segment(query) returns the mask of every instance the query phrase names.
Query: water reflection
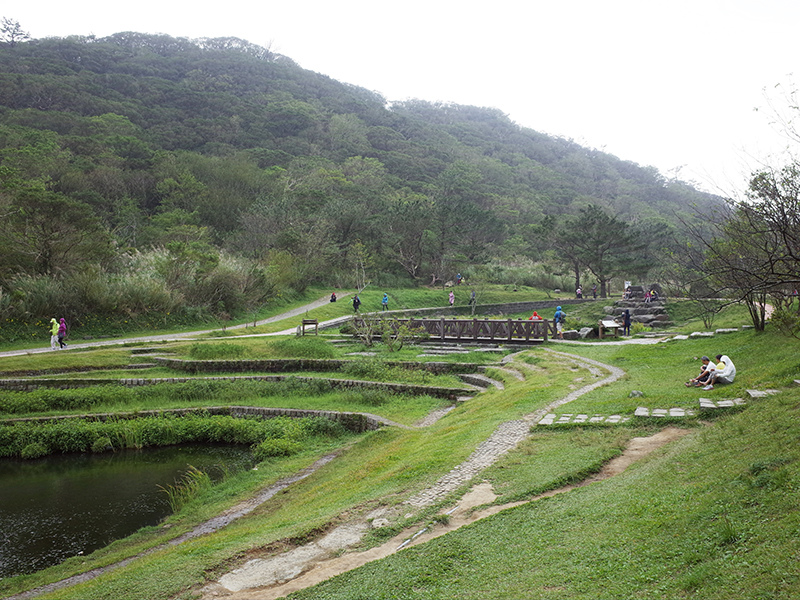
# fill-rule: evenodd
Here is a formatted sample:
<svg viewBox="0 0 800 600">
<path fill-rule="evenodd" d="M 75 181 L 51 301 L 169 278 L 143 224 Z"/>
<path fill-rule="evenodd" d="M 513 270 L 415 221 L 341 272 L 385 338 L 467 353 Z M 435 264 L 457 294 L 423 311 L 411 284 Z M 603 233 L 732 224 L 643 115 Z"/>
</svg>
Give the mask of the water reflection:
<svg viewBox="0 0 800 600">
<path fill-rule="evenodd" d="M 219 479 L 224 472 L 251 468 L 253 461 L 247 447 L 191 445 L 98 455 L 59 455 L 32 461 L 0 459 L 0 577 L 33 572 L 58 563 L 71 556 L 89 553 L 148 525 L 155 525 L 170 512 L 165 493 L 158 486 L 172 485 L 184 474 L 189 464 L 207 472 L 214 479 Z"/>
</svg>

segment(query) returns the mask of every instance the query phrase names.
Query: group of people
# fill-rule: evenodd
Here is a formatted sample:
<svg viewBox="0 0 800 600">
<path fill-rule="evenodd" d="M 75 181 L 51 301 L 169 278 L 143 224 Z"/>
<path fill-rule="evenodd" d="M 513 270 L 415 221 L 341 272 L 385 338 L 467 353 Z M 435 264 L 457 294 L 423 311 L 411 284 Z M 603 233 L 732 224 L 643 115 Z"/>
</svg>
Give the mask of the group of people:
<svg viewBox="0 0 800 600">
<path fill-rule="evenodd" d="M 50 324 L 51 342 L 51 349 L 55 350 L 67 347 L 67 345 L 64 341 L 67 334 L 67 326 L 64 318 L 62 318 L 57 322 L 55 318 L 51 318 Z"/>
<path fill-rule="evenodd" d="M 686 387 L 700 387 L 704 390 L 713 390 L 715 384 L 728 384 L 733 383 L 736 373 L 736 368 L 730 357 L 719 353 L 716 357 L 716 363 L 710 360 L 709 356 L 702 356 L 701 360 L 702 364 L 701 370 L 699 374 L 685 383 Z"/>
<path fill-rule="evenodd" d="M 359 295 L 355 294 L 352 301 L 353 310 L 357 313 L 359 310 L 361 303 Z M 382 311 L 388 310 L 389 298 L 387 293 L 384 293 L 381 302 Z M 332 297 L 331 302 L 335 301 Z"/>
</svg>

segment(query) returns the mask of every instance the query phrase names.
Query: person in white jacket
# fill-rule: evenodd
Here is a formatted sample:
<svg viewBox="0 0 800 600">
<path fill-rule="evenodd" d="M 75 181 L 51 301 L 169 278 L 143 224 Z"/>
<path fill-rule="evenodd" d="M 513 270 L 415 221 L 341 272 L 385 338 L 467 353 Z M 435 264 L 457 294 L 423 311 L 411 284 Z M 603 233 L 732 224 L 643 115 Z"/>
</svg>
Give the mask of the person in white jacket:
<svg viewBox="0 0 800 600">
<path fill-rule="evenodd" d="M 715 357 L 719 363 L 711 376 L 711 380 L 709 384 L 702 389 L 706 390 L 710 390 L 714 389 L 714 384 L 720 383 L 725 384 L 733 383 L 736 373 L 736 369 L 732 360 L 726 355 L 719 354 Z"/>
</svg>

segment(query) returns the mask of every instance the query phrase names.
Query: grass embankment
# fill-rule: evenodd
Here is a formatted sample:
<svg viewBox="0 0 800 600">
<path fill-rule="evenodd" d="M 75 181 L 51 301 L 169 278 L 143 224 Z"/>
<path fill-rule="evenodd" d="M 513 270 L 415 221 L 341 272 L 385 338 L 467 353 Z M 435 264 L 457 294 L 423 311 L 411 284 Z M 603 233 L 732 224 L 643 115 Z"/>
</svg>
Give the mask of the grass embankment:
<svg viewBox="0 0 800 600">
<path fill-rule="evenodd" d="M 272 299 L 258 312 L 226 321 L 211 321 L 189 324 L 173 324 L 169 318 L 147 317 L 147 327 L 138 326 L 141 319 L 122 322 L 88 316 L 84 319 L 89 325 L 82 327 L 76 325 L 69 330 L 68 343 L 79 343 L 101 338 L 108 340 L 114 339 L 177 334 L 200 330 L 208 331 L 207 337 L 227 336 L 232 337 L 262 333 L 273 333 L 295 328 L 303 318 L 317 318 L 320 322 L 353 314 L 351 299 L 355 290 L 337 290 L 342 298 L 336 303 L 324 302 L 332 290 L 320 288 L 309 288 L 297 297 Z M 360 313 L 381 311 L 381 299 L 384 291 L 390 295 L 390 310 L 409 309 L 448 305 L 449 290 L 424 287 L 397 289 L 373 289 L 369 287 L 359 295 L 362 302 Z M 0 337 L 3 351 L 50 347 L 49 318 L 33 323 L 0 326 Z M 476 288 L 478 303 L 485 304 L 549 299 L 547 292 L 520 285 L 515 292 L 513 286 L 485 285 Z M 295 310 L 322 299 L 322 305 L 290 319 L 280 319 L 255 327 L 253 323 L 275 318 L 286 312 Z M 457 306 L 468 305 L 472 288 L 467 286 L 453 287 Z"/>
<path fill-rule="evenodd" d="M 377 600 L 394 597 L 435 599 L 464 598 L 621 599 L 626 598 L 791 599 L 800 597 L 800 572 L 796 569 L 800 550 L 800 424 L 800 390 L 790 385 L 800 374 L 797 340 L 750 332 L 646 347 L 569 346 L 570 351 L 615 364 L 625 363 L 630 378 L 587 395 L 565 408 L 565 412 L 602 412 L 609 408 L 625 413 L 643 402 L 661 406 L 694 405 L 699 394 L 716 399 L 741 395 L 745 387 L 778 388 L 781 394 L 753 401 L 742 413 L 721 415 L 686 438 L 610 480 L 510 510 L 446 536 L 346 574 L 291 597 L 323 599 L 368 597 Z M 583 445 L 600 435 L 610 436 L 604 451 L 619 446 L 625 427 L 612 430 L 587 428 L 537 434 L 486 474 L 507 500 L 533 495 L 547 487 L 537 480 L 540 471 L 553 472 L 554 446 L 562 446 L 561 456 L 568 460 L 583 454 L 596 459 L 598 453 Z M 682 387 L 684 373 L 694 371 L 696 355 L 714 352 L 717 348 L 735 359 L 739 373 L 736 384 L 706 392 Z M 645 398 L 626 398 L 631 386 L 645 390 Z"/>
<path fill-rule="evenodd" d="M 499 423 L 529 412 L 548 400 L 551 392 L 565 393 L 569 383 L 557 374 L 569 372 L 558 364 L 553 364 L 553 378 L 506 391 L 488 391 L 480 401 L 470 401 L 430 428 L 415 431 L 387 429 L 365 435 L 339 458 L 308 479 L 293 486 L 258 512 L 214 534 L 135 562 L 136 567 L 126 567 L 85 586 L 56 593 L 55 597 L 81 597 L 151 598 L 170 597 L 181 589 L 203 580 L 205 573 L 222 569 L 250 548 L 263 548 L 282 540 L 300 540 L 348 515 L 382 504 L 395 504 L 437 479 L 467 457 L 474 447 L 487 437 Z M 38 574 L 4 582 L 0 589 L 21 585 L 30 586 L 109 561 L 122 555 L 126 542 L 119 542 L 108 549 L 83 559 L 85 566 L 75 559 Z M 163 540 L 163 529 L 156 528 L 148 534 L 155 540 Z M 379 539 L 395 532 L 391 530 L 376 534 Z M 141 549 L 144 543 L 139 535 L 135 548 Z M 270 466 L 260 466 L 259 474 Z"/>
<path fill-rule="evenodd" d="M 696 406 L 699 390 L 684 388 L 682 382 L 697 373 L 700 354 L 729 353 L 739 368 L 736 384 L 703 395 L 728 398 L 747 387 L 781 387 L 783 394 L 754 402 L 742 413 L 717 416 L 708 426 L 688 420 L 698 431 L 614 479 L 503 513 L 457 532 L 367 566 L 294 596 L 298 598 L 686 598 L 796 598 L 800 593 L 797 573 L 798 541 L 798 390 L 786 387 L 800 372 L 797 341 L 749 332 L 645 347 L 581 345 L 559 346 L 555 349 L 619 365 L 629 373 L 622 381 L 593 392 L 564 407 L 564 412 L 632 414 L 636 406 Z M 381 505 L 394 505 L 427 486 L 465 459 L 500 423 L 520 417 L 593 380 L 595 376 L 566 359 L 534 349 L 521 367 L 529 374 L 525 383 L 509 378 L 505 392 L 492 390 L 466 403 L 430 428 L 414 431 L 387 429 L 362 436 L 322 470 L 286 490 L 253 514 L 216 533 L 146 557 L 84 585 L 49 594 L 47 598 L 192 598 L 191 590 L 253 556 L 274 554 L 312 538 L 333 524 Z M 658 425 L 634 421 L 623 427 L 548 429 L 538 432 L 485 474 L 505 500 L 524 498 L 582 477 L 618 453 L 630 437 L 654 431 Z M 270 481 L 312 462 L 313 456 L 305 455 L 263 464 L 257 472 L 240 475 L 185 508 L 161 527 L 151 528 L 95 553 L 39 573 L 0 582 L 0 592 L 10 593 L 120 559 L 186 529 Z M 389 537 L 406 522 L 374 531 L 372 543 Z M 631 388 L 644 390 L 645 398 L 628 398 Z M 411 520 L 432 517 L 433 508 Z"/>
</svg>

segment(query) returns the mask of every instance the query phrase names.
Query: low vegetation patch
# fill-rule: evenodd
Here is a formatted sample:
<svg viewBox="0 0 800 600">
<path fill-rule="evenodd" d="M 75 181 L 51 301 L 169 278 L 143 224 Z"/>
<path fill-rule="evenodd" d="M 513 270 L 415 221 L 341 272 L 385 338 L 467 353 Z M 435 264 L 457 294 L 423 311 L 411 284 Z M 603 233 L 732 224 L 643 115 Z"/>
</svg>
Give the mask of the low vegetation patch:
<svg viewBox="0 0 800 600">
<path fill-rule="evenodd" d="M 306 438 L 321 436 L 336 438 L 346 434 L 342 425 L 320 417 L 299 419 L 280 417 L 270 419 L 250 418 L 236 418 L 228 416 L 201 414 L 188 414 L 180 417 L 166 414 L 154 417 L 103 420 L 69 419 L 40 422 L 20 422 L 0 424 L 0 457 L 37 458 L 50 453 L 79 453 L 95 451 L 100 447 L 114 450 L 191 443 L 223 443 L 252 445 L 256 454 L 262 453 L 261 459 L 274 455 L 259 450 L 259 446 L 266 440 L 285 440 L 274 443 L 300 451 Z"/>
<path fill-rule="evenodd" d="M 204 360 L 236 359 L 245 357 L 247 353 L 247 348 L 239 344 L 223 343 L 193 343 L 189 349 L 189 355 L 191 359 Z"/>
</svg>

